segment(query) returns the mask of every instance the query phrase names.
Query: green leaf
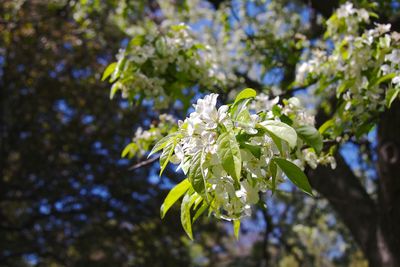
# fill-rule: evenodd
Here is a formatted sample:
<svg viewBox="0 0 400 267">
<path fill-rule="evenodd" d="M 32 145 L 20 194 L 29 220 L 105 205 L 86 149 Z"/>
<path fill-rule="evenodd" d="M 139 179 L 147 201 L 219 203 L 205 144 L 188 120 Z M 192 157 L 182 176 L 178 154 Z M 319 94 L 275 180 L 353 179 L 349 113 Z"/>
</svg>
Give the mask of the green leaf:
<svg viewBox="0 0 400 267">
<path fill-rule="evenodd" d="M 110 82 L 114 82 L 115 81 L 120 77 L 121 73 L 121 72 L 124 68 L 126 61 L 125 55 L 117 62 L 114 71 L 112 73 Z"/>
<path fill-rule="evenodd" d="M 292 125 L 293 124 L 293 120 L 289 118 L 289 117 L 284 114 L 280 115 L 282 116 L 279 116 L 280 121 L 288 125 Z"/>
<path fill-rule="evenodd" d="M 218 148 L 217 153 L 222 163 L 222 165 L 225 171 L 234 178 L 237 183 L 239 183 L 241 172 L 241 156 L 239 146 L 233 133 L 229 132 L 225 132 L 218 137 L 217 144 Z"/>
<path fill-rule="evenodd" d="M 237 96 L 235 100 L 233 105 L 234 105 L 240 101 L 240 100 L 250 98 L 254 98 L 256 96 L 256 92 L 255 90 L 250 88 L 245 88 L 247 89 L 242 90 Z"/>
<path fill-rule="evenodd" d="M 186 192 L 190 187 L 191 186 L 188 180 L 189 179 L 184 179 L 184 180 L 171 189 L 165 199 L 160 209 L 160 214 L 163 219 L 167 212 L 170 208 L 182 195 L 186 193 Z"/>
<path fill-rule="evenodd" d="M 123 150 L 121 154 L 121 158 L 123 158 L 127 156 L 129 154 L 131 154 L 131 150 L 132 151 L 136 152 L 137 148 L 137 145 L 135 143 L 131 143 L 127 145 Z"/>
<path fill-rule="evenodd" d="M 171 28 L 172 30 L 177 32 L 183 30 L 187 29 L 187 26 L 183 24 L 179 24 L 177 25 L 172 25 Z"/>
<path fill-rule="evenodd" d="M 169 140 L 175 136 L 178 133 L 174 132 L 160 139 L 154 146 L 150 152 L 148 156 L 148 158 L 155 153 L 159 151 L 164 148 L 168 143 Z"/>
<path fill-rule="evenodd" d="M 133 38 L 132 38 L 128 45 L 128 48 L 131 48 L 137 46 L 141 46 L 143 43 L 145 39 L 145 36 L 143 35 L 137 35 Z"/>
<path fill-rule="evenodd" d="M 118 81 L 119 82 L 115 82 L 112 86 L 110 90 L 110 94 L 109 97 L 111 99 L 113 99 L 113 98 L 118 90 L 120 89 L 121 85 L 122 84 Z"/>
<path fill-rule="evenodd" d="M 193 240 L 192 228 L 191 209 L 192 206 L 195 201 L 199 196 L 197 193 L 190 195 L 189 191 L 184 197 L 181 206 L 181 223 L 185 231 L 191 240 Z"/>
<path fill-rule="evenodd" d="M 177 139 L 175 138 L 173 138 L 168 141 L 163 150 L 163 151 L 160 156 L 160 164 L 161 168 L 160 173 L 159 175 L 161 176 L 169 161 L 174 151 L 175 147 L 177 143 Z"/>
<path fill-rule="evenodd" d="M 242 109 L 238 115 L 237 114 L 236 120 L 241 123 L 245 125 L 248 125 L 251 121 L 251 117 L 250 112 L 246 109 Z"/>
<path fill-rule="evenodd" d="M 241 221 L 239 220 L 233 220 L 234 235 L 237 240 L 239 239 L 240 227 Z"/>
<path fill-rule="evenodd" d="M 199 151 L 195 153 L 191 160 L 191 162 L 188 173 L 188 179 L 189 181 L 192 185 L 195 191 L 201 195 L 204 195 L 206 191 L 206 184 L 205 177 L 203 177 L 204 174 L 202 168 L 202 164 L 203 154 L 204 154 L 203 150 L 199 150 Z"/>
<path fill-rule="evenodd" d="M 272 133 L 276 136 L 287 142 L 291 148 L 295 147 L 297 143 L 297 136 L 296 132 L 293 128 L 286 124 L 279 121 L 271 120 L 267 120 L 260 123 L 260 125 L 264 127 L 267 131 Z"/>
<path fill-rule="evenodd" d="M 293 163 L 285 159 L 281 158 L 274 158 L 273 160 L 292 182 L 299 188 L 304 192 L 312 196 L 312 190 L 307 177 L 300 168 Z"/>
<path fill-rule="evenodd" d="M 315 150 L 318 155 L 322 150 L 323 146 L 323 140 L 321 135 L 318 131 L 317 129 L 312 126 L 308 125 L 304 125 L 299 127 L 296 129 L 297 134 L 309 145 Z"/>
<path fill-rule="evenodd" d="M 273 115 L 277 117 L 280 117 L 282 115 L 282 111 L 280 107 L 278 105 L 274 105 L 271 110 L 272 110 Z"/>
<path fill-rule="evenodd" d="M 229 111 L 233 119 L 233 120 L 237 120 L 237 119 L 243 110 L 247 110 L 247 106 L 251 99 L 246 99 L 244 100 L 239 102 L 230 106 L 230 111 Z"/>
<path fill-rule="evenodd" d="M 276 182 L 277 170 L 277 166 L 275 162 L 273 161 L 271 161 L 269 166 L 269 170 L 272 178 L 272 193 L 274 194 L 276 190 Z"/>
<path fill-rule="evenodd" d="M 379 15 L 377 13 L 370 11 L 368 12 L 370 17 L 374 18 L 379 19 Z M 375 3 L 374 1 L 373 3 Z"/>
<path fill-rule="evenodd" d="M 397 75 L 394 73 L 391 73 L 387 74 L 381 77 L 377 80 L 374 83 L 373 81 L 373 85 L 379 85 L 379 84 L 388 80 L 394 79 L 393 78 Z"/>
<path fill-rule="evenodd" d="M 193 218 L 193 223 L 206 211 L 209 206 L 209 204 L 205 201 L 203 201 L 202 205 L 200 207 L 196 212 Z"/>
<path fill-rule="evenodd" d="M 190 195 L 188 194 L 186 194 L 183 199 L 181 206 L 181 223 L 183 227 L 183 228 L 191 240 L 193 240 L 192 230 L 192 226 L 190 210 Z"/>
<path fill-rule="evenodd" d="M 194 203 L 193 210 L 196 210 L 199 205 L 199 204 L 203 202 L 203 198 L 202 197 L 198 197 Z"/>
<path fill-rule="evenodd" d="M 103 81 L 109 77 L 114 71 L 117 65 L 117 62 L 112 62 L 114 63 L 109 64 L 105 70 L 102 76 L 102 79 L 101 80 Z"/>
<path fill-rule="evenodd" d="M 389 107 L 390 109 L 391 105 L 396 98 L 399 94 L 400 90 L 400 88 L 393 88 L 389 89 L 386 93 L 386 105 L 388 109 Z"/>
<path fill-rule="evenodd" d="M 157 38 L 156 43 L 155 42 L 156 51 L 162 56 L 164 56 L 166 54 L 167 48 L 165 39 L 162 35 L 161 37 Z"/>
<path fill-rule="evenodd" d="M 249 150 L 252 155 L 258 159 L 260 159 L 261 155 L 261 148 L 260 146 L 252 145 L 245 143 L 240 143 L 240 147 Z"/>
<path fill-rule="evenodd" d="M 271 132 L 269 131 L 267 131 L 269 135 L 277 147 L 281 155 L 284 155 L 284 152 L 282 144 L 282 139 L 281 139 Z"/>
<path fill-rule="evenodd" d="M 373 122 L 368 122 L 368 121 L 358 126 L 355 133 L 356 138 L 358 139 L 365 134 L 369 133 L 375 125 L 375 123 Z"/>
<path fill-rule="evenodd" d="M 330 120 L 328 120 L 321 125 L 318 130 L 321 134 L 325 133 L 327 130 L 328 129 L 332 127 L 333 125 L 334 127 L 334 122 L 331 118 Z"/>
<path fill-rule="evenodd" d="M 355 85 L 356 79 L 349 79 L 351 80 L 347 80 L 340 85 L 337 90 L 336 94 L 337 98 L 339 98 L 341 94 L 345 92 L 345 90 L 349 89 L 350 88 Z"/>
<path fill-rule="evenodd" d="M 180 166 L 181 166 L 182 170 L 185 173 L 183 174 L 188 174 L 190 166 L 191 166 L 191 158 L 189 157 L 184 157 L 183 161 Z"/>
<path fill-rule="evenodd" d="M 199 43 L 197 43 L 193 45 L 194 48 L 200 50 L 206 50 L 207 49 L 206 45 Z"/>
<path fill-rule="evenodd" d="M 201 154 L 200 163 L 201 174 L 204 185 L 204 194 L 208 203 L 209 199 L 207 191 L 206 173 L 204 167 L 204 165 L 206 161 L 206 157 L 207 155 L 204 150 L 203 150 Z"/>
</svg>

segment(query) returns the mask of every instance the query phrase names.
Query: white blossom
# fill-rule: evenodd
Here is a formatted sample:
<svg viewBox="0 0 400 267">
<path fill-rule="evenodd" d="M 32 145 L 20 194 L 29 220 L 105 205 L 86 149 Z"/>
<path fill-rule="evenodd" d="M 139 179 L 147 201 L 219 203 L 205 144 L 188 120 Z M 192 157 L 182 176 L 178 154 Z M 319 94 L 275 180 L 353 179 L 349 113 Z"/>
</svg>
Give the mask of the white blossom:
<svg viewBox="0 0 400 267">
<path fill-rule="evenodd" d="M 356 9 L 353 8 L 353 4 L 349 2 L 348 2 L 343 5 L 340 6 L 337 11 L 337 16 L 340 18 L 347 18 L 347 17 L 352 15 L 356 13 Z"/>
<path fill-rule="evenodd" d="M 269 114 L 274 107 L 294 120 L 296 125 L 313 124 L 313 116 L 306 112 L 299 99 L 293 97 L 284 102 L 283 106 L 278 104 L 279 98 L 271 99 L 267 96 L 262 94 L 254 99 L 251 104 L 243 102 L 235 107 L 233 113 L 227 105 L 217 106 L 218 94 L 210 94 L 200 99 L 193 105 L 194 111 L 183 121 L 178 122 L 179 129 L 177 133 L 181 136 L 175 147 L 170 161 L 179 165 L 177 169 L 182 169 L 187 176 L 193 164 L 201 164 L 201 173 L 207 195 L 213 197 L 212 208 L 214 216 L 227 220 L 237 219 L 251 214 L 251 206 L 259 202 L 259 192 L 265 192 L 270 186 L 271 172 L 269 167 L 274 157 L 289 157 L 282 153 L 282 149 L 290 151 L 288 145 L 282 142 L 279 149 L 273 138 L 268 134 L 259 134 L 258 127 L 265 127 L 260 115 L 252 113 L 256 110 L 259 113 Z M 227 131 L 238 134 L 247 134 L 245 145 L 239 148 L 240 155 L 241 179 L 231 177 L 232 173 L 227 170 L 219 153 L 218 139 L 222 136 L 222 131 Z M 312 158 L 319 164 L 317 154 L 311 152 L 299 158 L 286 158 L 303 169 L 305 161 L 315 168 Z M 200 157 L 200 163 L 191 162 L 194 157 Z M 280 121 L 278 117 L 268 119 Z M 236 138 L 230 142 L 237 142 Z M 301 149 L 302 143 L 298 143 Z"/>
</svg>

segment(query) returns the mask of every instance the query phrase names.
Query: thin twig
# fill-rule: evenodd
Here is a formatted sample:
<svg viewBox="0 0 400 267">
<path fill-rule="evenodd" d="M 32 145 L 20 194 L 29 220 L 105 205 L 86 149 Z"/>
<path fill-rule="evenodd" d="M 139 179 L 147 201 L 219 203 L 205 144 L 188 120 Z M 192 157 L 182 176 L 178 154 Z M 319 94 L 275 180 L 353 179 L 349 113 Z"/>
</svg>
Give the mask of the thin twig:
<svg viewBox="0 0 400 267">
<path fill-rule="evenodd" d="M 127 170 L 133 170 L 149 165 L 153 163 L 159 159 L 159 156 L 155 157 L 154 157 L 140 162 L 128 168 L 130 169 Z"/>
</svg>

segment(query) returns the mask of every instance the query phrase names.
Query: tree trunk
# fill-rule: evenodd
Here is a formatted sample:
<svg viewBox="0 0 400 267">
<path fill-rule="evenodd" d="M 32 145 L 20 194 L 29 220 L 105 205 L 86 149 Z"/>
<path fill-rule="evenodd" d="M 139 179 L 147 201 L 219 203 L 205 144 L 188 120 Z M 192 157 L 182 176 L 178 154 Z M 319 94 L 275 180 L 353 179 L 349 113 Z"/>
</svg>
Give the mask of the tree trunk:
<svg viewBox="0 0 400 267">
<path fill-rule="evenodd" d="M 308 172 L 311 184 L 318 191 L 328 200 L 339 215 L 364 253 L 371 267 L 400 267 L 400 261 L 400 101 L 396 101 L 391 108 L 382 114 L 378 127 L 378 185 L 379 185 L 377 202 L 373 201 L 367 193 L 362 185 L 341 156 L 337 155 L 337 166 L 335 170 L 322 166 Z"/>
<path fill-rule="evenodd" d="M 378 175 L 378 196 L 377 203 L 370 198 L 361 184 L 341 156 L 337 156 L 338 165 L 335 171 L 325 167 L 320 167 L 309 172 L 310 182 L 314 188 L 326 197 L 350 231 L 364 253 L 369 262 L 370 267 L 400 267 L 400 261 L 400 101 L 396 100 L 388 110 L 381 115 L 378 125 L 378 147 L 377 151 L 378 159 L 377 165 Z M 340 1 L 301 0 L 308 6 L 327 18 L 331 15 L 334 9 L 338 7 Z M 378 23 L 392 23 L 392 30 L 400 31 L 400 16 L 388 18 L 383 15 L 378 19 Z M 323 114 L 319 113 L 322 122 L 326 119 Z"/>
<path fill-rule="evenodd" d="M 380 234 L 383 240 L 378 240 L 382 254 L 382 266 L 400 266 L 400 101 L 396 101 L 389 110 L 382 114 L 378 127 L 378 171 L 380 180 L 379 185 L 378 199 Z"/>
</svg>

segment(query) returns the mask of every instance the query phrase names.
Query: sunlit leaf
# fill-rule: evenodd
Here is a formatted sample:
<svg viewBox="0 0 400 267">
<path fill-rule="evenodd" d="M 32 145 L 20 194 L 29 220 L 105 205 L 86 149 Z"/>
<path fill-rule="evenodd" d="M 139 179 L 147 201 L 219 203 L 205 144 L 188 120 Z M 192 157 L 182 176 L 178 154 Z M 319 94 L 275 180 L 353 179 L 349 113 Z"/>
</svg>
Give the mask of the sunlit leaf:
<svg viewBox="0 0 400 267">
<path fill-rule="evenodd" d="M 273 160 L 291 181 L 300 189 L 304 192 L 312 196 L 312 190 L 307 177 L 299 167 L 293 163 L 285 159 L 281 158 L 274 158 Z"/>
<path fill-rule="evenodd" d="M 295 129 L 297 133 L 306 143 L 306 144 L 310 145 L 316 152 L 318 154 L 320 153 L 323 147 L 323 139 L 321 135 L 315 127 L 308 125 L 303 125 Z"/>
<path fill-rule="evenodd" d="M 240 142 L 240 147 L 249 150 L 252 155 L 258 159 L 260 159 L 261 155 L 261 148 L 260 146 L 252 145 L 242 142 L 241 144 Z"/>
<path fill-rule="evenodd" d="M 192 193 L 189 191 L 184 197 L 181 206 L 181 223 L 185 231 L 189 237 L 189 238 L 193 240 L 192 228 L 191 209 L 191 208 L 193 204 L 199 196 L 195 191 L 193 194 L 189 194 Z"/>
<path fill-rule="evenodd" d="M 400 88 L 393 88 L 389 89 L 386 93 L 386 105 L 389 109 L 391 106 L 391 105 L 396 98 L 399 94 L 400 92 Z"/>
<path fill-rule="evenodd" d="M 160 167 L 161 167 L 159 176 L 160 175 L 161 176 L 167 165 L 170 160 L 175 148 L 177 141 L 175 138 L 173 138 L 169 140 L 163 150 L 163 151 L 160 156 Z"/>
<path fill-rule="evenodd" d="M 234 235 L 237 240 L 239 239 L 240 227 L 241 221 L 239 220 L 233 220 Z"/>
<path fill-rule="evenodd" d="M 176 135 L 176 133 L 172 133 L 164 137 L 157 142 L 154 146 L 150 152 L 148 156 L 149 157 L 155 153 L 156 153 L 164 148 L 166 148 L 165 147 L 171 139 L 172 137 L 173 139 Z"/>
<path fill-rule="evenodd" d="M 387 74 L 381 77 L 374 82 L 373 81 L 373 85 L 378 85 L 388 80 L 390 80 L 394 78 L 395 76 L 396 78 L 396 74 L 394 73 L 391 73 Z"/>
<path fill-rule="evenodd" d="M 321 125 L 318 130 L 321 134 L 324 134 L 327 130 L 333 126 L 334 126 L 334 122 L 331 118 L 330 120 L 328 120 Z"/>
<path fill-rule="evenodd" d="M 191 186 L 188 180 L 189 179 L 184 179 L 184 180 L 171 189 L 165 199 L 161 207 L 160 212 L 161 218 L 165 218 L 164 217 L 170 208 L 179 198 L 183 196 L 190 187 Z"/>
<path fill-rule="evenodd" d="M 297 135 L 295 130 L 290 126 L 282 122 L 273 120 L 267 120 L 260 123 L 261 127 L 262 126 L 268 131 L 272 133 L 276 136 L 287 142 L 291 148 L 295 147 L 297 143 Z"/>
<path fill-rule="evenodd" d="M 199 209 L 198 209 L 193 217 L 193 223 L 206 211 L 209 206 L 209 204 L 205 201 L 203 201 L 202 204 Z"/>
<path fill-rule="evenodd" d="M 235 100 L 233 105 L 234 105 L 240 101 L 240 100 L 250 98 L 254 98 L 256 95 L 257 94 L 255 90 L 250 88 L 245 88 L 247 89 L 242 90 L 237 96 Z"/>
<path fill-rule="evenodd" d="M 110 94 L 109 97 L 111 99 L 113 99 L 113 98 L 118 90 L 120 89 L 121 85 L 122 84 L 118 81 L 119 82 L 115 82 L 112 86 L 110 90 Z"/>
<path fill-rule="evenodd" d="M 101 80 L 103 81 L 109 77 L 114 71 L 117 65 L 117 62 L 112 62 L 114 63 L 109 64 L 105 70 L 102 76 L 102 79 Z"/>
<path fill-rule="evenodd" d="M 277 166 L 275 162 L 273 161 L 271 161 L 269 165 L 269 170 L 271 175 L 272 181 L 272 193 L 274 194 L 276 190 L 276 182 L 277 170 Z"/>
<path fill-rule="evenodd" d="M 122 159 L 123 158 L 127 156 L 128 154 L 130 155 L 131 153 L 136 151 L 137 149 L 137 145 L 135 143 L 131 143 L 127 145 L 123 150 L 121 154 Z"/>
<path fill-rule="evenodd" d="M 230 132 L 226 132 L 221 134 L 217 141 L 218 148 L 217 153 L 222 163 L 224 170 L 235 179 L 238 184 L 241 172 L 241 157 L 239 145 L 237 142 L 234 134 Z"/>
<path fill-rule="evenodd" d="M 192 185 L 195 191 L 201 195 L 204 195 L 206 190 L 206 183 L 203 171 L 202 170 L 202 159 L 204 152 L 203 150 L 199 150 L 192 158 L 188 173 L 188 179 Z"/>
</svg>

